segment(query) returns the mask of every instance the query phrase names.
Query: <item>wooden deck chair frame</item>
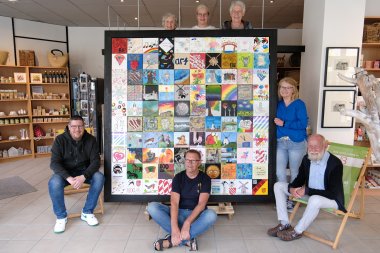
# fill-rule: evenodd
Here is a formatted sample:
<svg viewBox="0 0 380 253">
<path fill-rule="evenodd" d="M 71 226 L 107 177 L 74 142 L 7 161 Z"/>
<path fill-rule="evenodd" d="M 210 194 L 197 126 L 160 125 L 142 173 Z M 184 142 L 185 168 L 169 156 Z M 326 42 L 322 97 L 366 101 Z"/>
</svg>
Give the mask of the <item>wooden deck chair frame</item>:
<svg viewBox="0 0 380 253">
<path fill-rule="evenodd" d="M 348 204 L 346 206 L 347 214 L 339 210 L 323 209 L 322 210 L 333 214 L 343 218 L 336 235 L 334 240 L 329 240 L 307 231 L 302 232 L 305 236 L 331 246 L 334 249 L 336 249 L 340 240 L 341 236 L 343 232 L 348 219 L 350 217 L 359 219 L 363 217 L 364 213 L 364 194 L 365 178 L 365 174 L 369 160 L 371 157 L 371 149 L 369 148 L 359 173 L 358 178 L 355 185 L 353 190 L 352 190 Z M 295 216 L 295 215 L 301 204 L 307 204 L 307 201 L 300 199 L 293 199 L 296 203 L 292 212 L 289 218 L 289 222 L 291 223 Z M 353 212 L 353 206 L 359 191 L 360 191 L 360 203 L 358 212 Z"/>
<path fill-rule="evenodd" d="M 69 195 L 73 194 L 82 193 L 88 192 L 90 188 L 90 184 L 85 184 L 87 183 L 83 184 L 81 188 L 77 189 L 75 189 L 70 185 L 66 186 L 64 189 L 64 195 Z M 96 214 L 104 214 L 104 201 L 100 193 L 98 200 L 97 208 L 95 209 L 93 213 Z M 73 218 L 80 217 L 81 215 L 80 211 L 79 213 L 72 213 L 68 214 L 67 218 Z"/>
</svg>

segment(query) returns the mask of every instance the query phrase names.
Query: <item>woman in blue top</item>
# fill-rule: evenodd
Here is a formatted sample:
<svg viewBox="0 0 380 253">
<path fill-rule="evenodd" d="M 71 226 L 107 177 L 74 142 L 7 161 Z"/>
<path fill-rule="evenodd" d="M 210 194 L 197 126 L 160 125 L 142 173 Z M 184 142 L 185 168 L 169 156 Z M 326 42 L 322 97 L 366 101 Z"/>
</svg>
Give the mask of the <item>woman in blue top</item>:
<svg viewBox="0 0 380 253">
<path fill-rule="evenodd" d="M 280 182 L 287 182 L 286 169 L 288 162 L 289 162 L 291 177 L 291 183 L 297 175 L 303 157 L 306 153 L 307 147 L 307 135 L 306 131 L 308 119 L 306 107 L 304 102 L 298 98 L 297 82 L 292 78 L 286 77 L 281 79 L 278 85 L 278 95 L 280 99 L 277 106 L 277 113 L 274 122 L 277 127 L 277 166 L 276 170 L 277 180 Z M 288 209 L 292 209 L 292 203 L 289 201 Z"/>
</svg>

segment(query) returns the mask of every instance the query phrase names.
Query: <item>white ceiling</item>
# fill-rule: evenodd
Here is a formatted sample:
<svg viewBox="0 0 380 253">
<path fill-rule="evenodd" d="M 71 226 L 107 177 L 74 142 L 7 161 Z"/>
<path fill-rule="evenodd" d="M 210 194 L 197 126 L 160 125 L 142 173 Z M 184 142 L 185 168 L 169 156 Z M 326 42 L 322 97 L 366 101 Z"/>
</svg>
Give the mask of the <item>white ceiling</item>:
<svg viewBox="0 0 380 253">
<path fill-rule="evenodd" d="M 12 17 L 16 18 L 66 26 L 93 27 L 161 27 L 161 18 L 164 13 L 171 12 L 181 17 L 180 22 L 180 27 L 188 28 L 196 24 L 195 13 L 195 7 L 199 4 L 194 0 L 124 0 L 124 3 L 119 0 L 19 0 L 16 2 L 10 2 L 7 0 L 0 0 L 0 16 Z M 263 28 L 275 28 L 298 27 L 303 21 L 303 10 L 304 0 L 275 0 L 272 5 L 269 0 L 245 0 L 246 6 L 246 13 L 244 19 L 251 21 L 255 28 L 262 28 L 262 6 L 264 1 L 264 22 Z M 210 13 L 210 24 L 220 28 L 220 22 L 229 19 L 229 15 L 228 10 L 231 0 L 204 0 L 199 2 L 209 5 Z M 139 15 L 140 22 L 134 19 Z"/>
</svg>

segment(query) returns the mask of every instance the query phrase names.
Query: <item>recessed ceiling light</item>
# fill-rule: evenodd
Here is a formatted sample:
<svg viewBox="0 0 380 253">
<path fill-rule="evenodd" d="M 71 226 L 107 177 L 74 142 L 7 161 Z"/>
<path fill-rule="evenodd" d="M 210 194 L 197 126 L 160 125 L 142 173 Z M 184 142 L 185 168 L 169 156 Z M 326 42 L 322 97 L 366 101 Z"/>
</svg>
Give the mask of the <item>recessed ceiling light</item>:
<svg viewBox="0 0 380 253">
<path fill-rule="evenodd" d="M 138 18 L 136 17 L 133 19 L 138 20 Z"/>
<path fill-rule="evenodd" d="M 273 4 L 274 2 L 274 0 L 270 0 L 270 3 Z"/>
<path fill-rule="evenodd" d="M 197 0 L 194 2 L 198 3 L 201 1 Z"/>
<path fill-rule="evenodd" d="M 19 0 L 7 0 L 10 2 L 17 2 Z"/>
</svg>

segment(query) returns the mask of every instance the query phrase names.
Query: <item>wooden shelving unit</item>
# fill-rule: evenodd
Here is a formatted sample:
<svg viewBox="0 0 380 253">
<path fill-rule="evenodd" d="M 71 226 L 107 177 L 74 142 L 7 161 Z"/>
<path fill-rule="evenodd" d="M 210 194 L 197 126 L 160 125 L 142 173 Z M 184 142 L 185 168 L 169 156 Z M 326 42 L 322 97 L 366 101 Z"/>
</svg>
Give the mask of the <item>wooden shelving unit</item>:
<svg viewBox="0 0 380 253">
<path fill-rule="evenodd" d="M 31 73 L 37 73 L 42 75 L 46 72 L 64 72 L 68 75 L 68 68 L 62 68 L 43 67 L 33 66 L 5 66 L 0 66 L 0 134 L 1 138 L 0 143 L 0 163 L 18 159 L 47 156 L 51 153 L 45 153 L 41 154 L 37 152 L 37 146 L 49 146 L 53 143 L 56 133 L 62 132 L 68 122 L 70 115 L 70 96 L 69 77 L 66 78 L 66 82 L 45 83 L 43 79 L 39 82 L 32 82 L 31 77 Z M 34 138 L 33 126 L 39 125 L 50 136 L 39 138 Z M 4 149 L 8 151 L 12 147 L 25 151 L 14 157 L 4 157 L 3 154 Z M 40 86 L 47 98 L 34 98 L 32 92 L 33 86 Z M 27 139 L 21 139 L 21 132 L 23 128 L 27 133 Z M 23 73 L 24 77 L 16 81 L 16 77 L 15 73 Z M 41 115 L 32 113 L 38 108 L 43 108 Z M 26 114 L 22 115 L 18 113 L 20 109 L 25 110 Z M 54 95 L 54 98 L 48 97 Z"/>
</svg>

